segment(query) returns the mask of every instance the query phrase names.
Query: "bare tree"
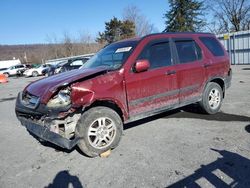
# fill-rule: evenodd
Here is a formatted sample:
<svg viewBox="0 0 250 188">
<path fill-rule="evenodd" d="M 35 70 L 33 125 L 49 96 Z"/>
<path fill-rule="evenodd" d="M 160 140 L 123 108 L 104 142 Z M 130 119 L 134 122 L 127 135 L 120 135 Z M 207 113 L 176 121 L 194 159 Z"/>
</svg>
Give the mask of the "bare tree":
<svg viewBox="0 0 250 188">
<path fill-rule="evenodd" d="M 51 58 L 56 58 L 63 57 L 62 49 L 62 45 L 61 47 L 60 42 L 55 34 L 53 35 L 48 35 L 47 34 L 46 39 L 48 43 L 47 53 L 47 57 L 48 59 Z"/>
<path fill-rule="evenodd" d="M 124 8 L 123 13 L 123 20 L 127 20 L 132 21 L 135 25 L 136 35 L 139 36 L 143 36 L 151 33 L 156 32 L 156 30 L 155 26 L 151 23 L 150 22 L 141 12 L 139 8 L 133 5 L 131 5 Z"/>
<path fill-rule="evenodd" d="M 77 49 L 81 50 L 81 53 L 88 54 L 86 53 L 91 53 L 93 52 L 91 48 L 94 41 L 94 40 L 90 34 L 88 33 L 90 32 L 84 31 L 82 33 L 81 31 L 79 35 L 79 39 L 78 43 L 79 41 L 81 45 L 81 47 Z M 94 51 L 95 53 L 95 50 Z"/>
<path fill-rule="evenodd" d="M 72 38 L 68 32 L 64 32 L 63 41 L 62 40 L 63 52 L 63 56 L 67 57 L 75 55 L 74 54 L 73 40 Z"/>
<path fill-rule="evenodd" d="M 215 32 L 219 33 L 233 31 L 237 31 L 246 30 L 250 29 L 250 1 L 248 0 L 212 0 L 207 1 L 208 7 L 213 11 L 214 19 L 213 23 L 209 24 L 211 25 L 209 26 L 214 25 Z"/>
</svg>

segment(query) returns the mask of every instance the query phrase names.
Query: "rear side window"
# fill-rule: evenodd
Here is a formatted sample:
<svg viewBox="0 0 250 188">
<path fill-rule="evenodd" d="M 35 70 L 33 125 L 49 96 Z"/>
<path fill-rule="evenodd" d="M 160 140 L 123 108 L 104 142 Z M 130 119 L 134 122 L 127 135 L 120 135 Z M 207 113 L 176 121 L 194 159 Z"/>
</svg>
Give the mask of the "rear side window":
<svg viewBox="0 0 250 188">
<path fill-rule="evenodd" d="M 220 44 L 219 43 L 215 38 L 211 37 L 200 37 L 200 39 L 202 42 L 209 50 L 214 56 L 224 56 L 224 51 Z"/>
<path fill-rule="evenodd" d="M 178 56 L 179 58 L 180 63 L 187 63 L 199 60 L 202 58 L 201 50 L 199 46 L 198 46 L 194 40 L 185 40 L 177 39 L 175 42 L 176 47 Z"/>
<path fill-rule="evenodd" d="M 161 42 L 159 43 L 155 43 L 151 45 L 146 47 L 140 55 L 138 59 L 145 59 L 149 60 L 150 64 L 150 69 L 167 66 L 171 65 L 171 54 L 169 42 Z"/>
</svg>

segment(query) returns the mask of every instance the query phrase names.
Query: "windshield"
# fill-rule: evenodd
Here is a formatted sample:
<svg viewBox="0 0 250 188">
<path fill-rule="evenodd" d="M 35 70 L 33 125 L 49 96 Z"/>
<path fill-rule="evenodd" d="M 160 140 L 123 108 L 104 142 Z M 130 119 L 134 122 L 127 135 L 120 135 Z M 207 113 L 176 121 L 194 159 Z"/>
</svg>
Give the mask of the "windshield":
<svg viewBox="0 0 250 188">
<path fill-rule="evenodd" d="M 122 41 L 124 42 L 120 42 L 108 45 L 87 61 L 81 68 L 93 68 L 101 66 L 107 66 L 111 68 L 109 69 L 117 69 L 121 67 L 128 57 L 132 52 L 138 42 L 139 41 Z"/>
</svg>

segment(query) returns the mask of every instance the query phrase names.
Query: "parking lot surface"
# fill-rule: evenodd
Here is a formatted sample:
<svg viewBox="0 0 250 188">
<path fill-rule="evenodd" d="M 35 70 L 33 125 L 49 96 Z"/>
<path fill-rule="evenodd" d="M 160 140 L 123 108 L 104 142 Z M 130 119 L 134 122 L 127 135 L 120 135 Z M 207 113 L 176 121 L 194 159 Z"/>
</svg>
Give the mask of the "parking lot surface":
<svg viewBox="0 0 250 188">
<path fill-rule="evenodd" d="M 250 187 L 250 66 L 233 66 L 233 76 L 232 85 L 227 92 L 221 111 L 214 115 L 205 115 L 198 112 L 195 105 L 175 110 L 125 125 L 124 135 L 119 145 L 108 158 L 89 158 L 82 155 L 77 148 L 71 151 L 64 150 L 47 143 L 41 143 L 29 134 L 16 118 L 14 110 L 17 93 L 23 89 L 27 84 L 38 78 L 9 78 L 8 84 L 0 84 L 0 187 L 89 187 L 93 188 L 102 187 L 183 187 L 188 186 L 193 187 L 197 186 L 204 187 Z"/>
</svg>

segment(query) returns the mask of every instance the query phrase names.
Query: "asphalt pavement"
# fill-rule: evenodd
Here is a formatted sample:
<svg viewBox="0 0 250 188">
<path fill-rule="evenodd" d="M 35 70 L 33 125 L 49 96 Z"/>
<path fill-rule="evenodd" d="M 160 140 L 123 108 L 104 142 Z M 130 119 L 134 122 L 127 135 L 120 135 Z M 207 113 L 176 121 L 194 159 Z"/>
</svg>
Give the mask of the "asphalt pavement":
<svg viewBox="0 0 250 188">
<path fill-rule="evenodd" d="M 76 147 L 71 151 L 64 150 L 47 143 L 41 143 L 29 134 L 16 118 L 14 110 L 17 93 L 23 89 L 27 84 L 39 78 L 9 78 L 8 84 L 0 84 L 0 187 L 6 188 L 11 187 L 36 187 L 88 187 L 92 188 L 103 187 L 183 187 L 187 186 L 192 187 L 198 186 L 203 187 L 250 187 L 250 66 L 233 66 L 233 76 L 232 85 L 227 92 L 221 111 L 214 115 L 204 115 L 199 113 L 195 105 L 175 110 L 132 123 L 126 125 L 120 145 L 114 150 L 108 158 L 89 158 L 82 155 Z"/>
</svg>

